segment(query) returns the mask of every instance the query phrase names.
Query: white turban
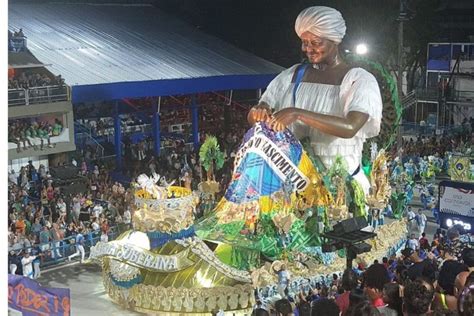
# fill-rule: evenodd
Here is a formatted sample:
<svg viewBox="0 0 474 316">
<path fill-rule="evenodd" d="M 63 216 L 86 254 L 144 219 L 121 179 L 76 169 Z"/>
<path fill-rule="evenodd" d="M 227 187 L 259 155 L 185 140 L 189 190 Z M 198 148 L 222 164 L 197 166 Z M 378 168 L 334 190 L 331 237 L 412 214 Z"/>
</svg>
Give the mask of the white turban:
<svg viewBox="0 0 474 316">
<path fill-rule="evenodd" d="M 313 6 L 303 10 L 298 16 L 295 23 L 295 30 L 299 38 L 304 32 L 308 31 L 319 37 L 328 39 L 336 43 L 340 43 L 345 34 L 346 30 L 345 22 L 340 12 L 333 8 L 322 6 Z"/>
</svg>

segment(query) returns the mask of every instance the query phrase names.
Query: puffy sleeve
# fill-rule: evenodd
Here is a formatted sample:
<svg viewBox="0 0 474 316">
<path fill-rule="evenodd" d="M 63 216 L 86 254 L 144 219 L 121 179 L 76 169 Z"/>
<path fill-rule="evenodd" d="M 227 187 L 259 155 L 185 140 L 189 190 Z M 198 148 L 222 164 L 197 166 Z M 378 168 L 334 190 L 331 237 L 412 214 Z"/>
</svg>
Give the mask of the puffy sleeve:
<svg viewBox="0 0 474 316">
<path fill-rule="evenodd" d="M 260 102 L 264 102 L 268 104 L 273 109 L 276 111 L 291 105 L 287 104 L 283 104 L 288 87 L 291 85 L 291 81 L 296 68 L 299 65 L 297 64 L 285 70 L 275 77 L 269 84 L 266 90 L 260 98 Z"/>
<path fill-rule="evenodd" d="M 365 113 L 369 115 L 369 119 L 356 135 L 360 137 L 364 138 L 376 137 L 380 131 L 380 127 L 382 116 L 382 111 L 383 105 L 380 90 L 377 82 L 374 76 L 367 71 L 361 68 L 353 68 L 345 77 L 341 85 L 341 100 L 344 104 L 344 114 L 354 111 Z"/>
</svg>

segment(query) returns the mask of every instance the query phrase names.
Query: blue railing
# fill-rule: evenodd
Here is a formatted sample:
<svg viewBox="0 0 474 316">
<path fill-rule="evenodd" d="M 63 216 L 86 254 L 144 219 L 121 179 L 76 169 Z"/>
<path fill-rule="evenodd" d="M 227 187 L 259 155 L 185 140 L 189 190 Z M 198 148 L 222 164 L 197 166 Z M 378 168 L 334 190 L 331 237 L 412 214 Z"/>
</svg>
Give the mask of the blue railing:
<svg viewBox="0 0 474 316">
<path fill-rule="evenodd" d="M 51 253 L 42 257 L 40 267 L 50 267 L 59 264 L 68 260 L 67 257 L 75 253 L 76 251 L 75 240 L 75 236 L 71 236 L 59 241 L 53 241 L 46 243 L 33 245 L 30 247 L 25 247 L 21 249 L 23 251 L 33 251 L 40 249 L 42 254 Z M 90 248 L 95 245 L 100 241 L 100 231 L 95 231 L 84 235 L 84 241 L 85 259 L 90 252 Z M 124 224 L 120 225 L 112 226 L 108 234 L 108 240 L 110 241 L 115 239 L 122 233 L 131 228 L 130 225 Z M 19 252 L 20 249 L 15 249 L 14 252 Z M 60 257 L 56 256 L 59 251 Z"/>
</svg>

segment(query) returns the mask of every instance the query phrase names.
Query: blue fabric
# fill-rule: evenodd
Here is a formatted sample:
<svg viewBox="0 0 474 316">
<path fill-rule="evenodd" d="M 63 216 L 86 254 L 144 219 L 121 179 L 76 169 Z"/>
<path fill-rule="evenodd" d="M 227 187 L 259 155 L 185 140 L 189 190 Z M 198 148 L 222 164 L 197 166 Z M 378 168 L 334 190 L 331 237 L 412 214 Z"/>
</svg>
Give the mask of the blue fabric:
<svg viewBox="0 0 474 316">
<path fill-rule="evenodd" d="M 193 226 L 192 226 L 187 229 L 183 230 L 180 231 L 180 232 L 172 234 L 168 234 L 160 232 L 148 232 L 147 234 L 148 238 L 149 236 L 151 249 L 153 249 L 161 246 L 165 244 L 169 241 L 177 239 L 181 239 L 191 237 L 195 235 L 195 231 Z"/>
<path fill-rule="evenodd" d="M 78 235 L 77 233 L 75 240 L 76 244 L 80 244 L 82 245 L 84 241 L 84 237 L 83 235 L 79 233 Z"/>
<path fill-rule="evenodd" d="M 293 94 L 292 105 L 295 106 L 296 106 L 296 96 L 297 90 L 301 82 L 305 72 L 309 65 L 304 63 L 298 67 L 294 85 Z"/>
<path fill-rule="evenodd" d="M 132 287 L 137 284 L 141 283 L 143 281 L 143 277 L 140 275 L 139 275 L 132 279 L 128 281 L 123 281 L 117 280 L 113 277 L 111 273 L 109 273 L 109 275 L 114 285 L 124 288 L 128 289 Z"/>
</svg>

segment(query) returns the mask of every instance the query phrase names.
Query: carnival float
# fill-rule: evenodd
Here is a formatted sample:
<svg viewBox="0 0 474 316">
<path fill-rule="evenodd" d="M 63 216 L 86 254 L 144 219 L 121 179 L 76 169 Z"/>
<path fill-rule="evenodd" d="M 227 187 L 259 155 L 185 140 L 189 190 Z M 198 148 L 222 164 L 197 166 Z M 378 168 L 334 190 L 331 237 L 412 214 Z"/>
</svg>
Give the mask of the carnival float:
<svg viewBox="0 0 474 316">
<path fill-rule="evenodd" d="M 257 297 L 264 301 L 279 295 L 296 294 L 303 288 L 306 292 L 320 284 L 330 284 L 333 273 L 341 274 L 346 265 L 344 249 L 331 252 L 323 252 L 324 239 L 322 235 L 340 221 L 353 217 L 367 217 L 371 209 L 383 210 L 390 202 L 393 196 L 391 189 L 387 153 L 372 146 L 369 168 L 363 169 L 370 178 L 371 190 L 367 197 L 361 187 L 348 173 L 343 159 L 339 157 L 331 168 L 325 170 L 311 152 L 311 147 L 295 138 L 289 130 L 275 132 L 265 123 L 258 123 L 246 133 L 235 158 L 230 184 L 219 201 L 214 200 L 220 188 L 214 174 L 224 163 L 216 137 L 208 137 L 200 149 L 200 162 L 206 172 L 206 180 L 199 184 L 196 191 L 192 192 L 189 173 L 183 172 L 184 187 L 167 184 L 159 185 L 159 175 L 141 176 L 137 179 L 133 217 L 133 229 L 124 233 L 116 240 L 106 243 L 100 242 L 91 249 L 90 259 L 101 264 L 105 289 L 111 299 L 125 308 L 149 314 L 172 315 L 187 313 L 207 315 L 218 310 L 238 315 L 250 314 Z M 372 251 L 357 255 L 355 262 L 366 266 L 377 259 L 394 254 L 406 241 L 406 223 L 403 219 L 376 227 L 376 237 L 368 241 Z M 204 216 L 195 220 L 199 203 L 204 207 Z"/>
</svg>

